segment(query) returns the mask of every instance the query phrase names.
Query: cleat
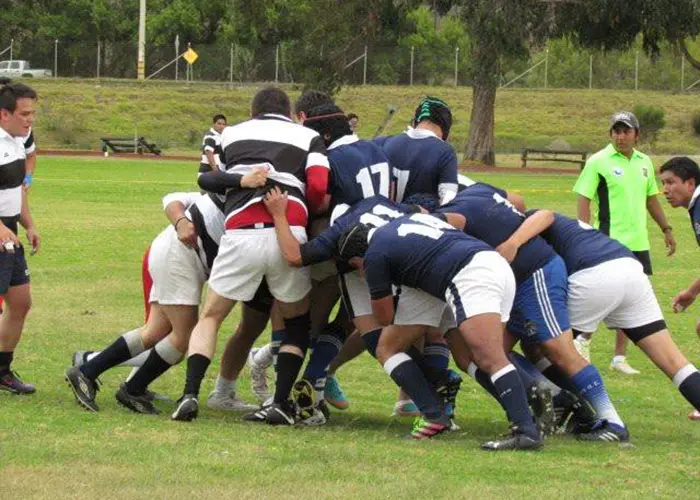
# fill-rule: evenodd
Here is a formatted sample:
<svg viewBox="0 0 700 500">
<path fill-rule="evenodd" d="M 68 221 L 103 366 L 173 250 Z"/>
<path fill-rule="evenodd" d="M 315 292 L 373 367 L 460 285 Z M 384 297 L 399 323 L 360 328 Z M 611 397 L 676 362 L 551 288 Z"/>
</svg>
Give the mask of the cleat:
<svg viewBox="0 0 700 500">
<path fill-rule="evenodd" d="M 315 406 L 308 409 L 303 412 L 300 412 L 300 418 L 298 424 L 306 426 L 321 426 L 326 424 L 327 422 L 326 416 L 319 406 Z"/>
<path fill-rule="evenodd" d="M 260 423 L 264 422 L 270 425 L 294 425 L 297 421 L 296 409 L 291 401 L 287 401 L 283 403 L 273 403 L 268 406 L 262 408 L 256 412 L 244 416 L 243 420 L 251 422 L 256 422 Z"/>
<path fill-rule="evenodd" d="M 693 421 L 700 421 L 700 411 L 698 410 L 696 410 L 688 414 L 688 418 Z"/>
<path fill-rule="evenodd" d="M 420 412 L 418 408 L 412 400 L 400 400 L 395 403 L 393 411 L 392 416 L 407 417 L 420 417 Z"/>
<path fill-rule="evenodd" d="M 83 364 L 87 362 L 87 357 L 95 351 L 90 351 L 78 350 L 73 353 L 71 358 L 73 367 L 79 367 Z"/>
<path fill-rule="evenodd" d="M 349 406 L 349 401 L 343 391 L 336 377 L 330 374 L 327 378 L 324 393 L 324 397 L 327 403 L 340 410 L 346 410 Z"/>
<path fill-rule="evenodd" d="M 178 421 L 191 421 L 197 418 L 199 404 L 196 396 L 192 394 L 185 394 L 178 400 L 176 409 L 171 416 L 171 420 Z"/>
<path fill-rule="evenodd" d="M 456 398 L 463 380 L 460 375 L 452 369 L 447 370 L 448 375 L 446 381 L 438 385 L 436 388 L 437 394 L 441 397 L 446 413 L 450 418 L 454 418 L 456 406 Z"/>
<path fill-rule="evenodd" d="M 257 405 L 247 403 L 238 397 L 235 392 L 233 392 L 226 394 L 219 392 L 213 391 L 209 396 L 207 400 L 206 406 L 211 409 L 232 412 L 250 411 L 258 409 Z"/>
<path fill-rule="evenodd" d="M 251 382 L 251 388 L 254 394 L 260 403 L 262 403 L 267 400 L 270 396 L 267 373 L 267 367 L 259 364 L 254 361 L 254 356 L 259 350 L 259 348 L 253 348 L 249 353 L 248 358 L 248 362 L 250 370 Z"/>
<path fill-rule="evenodd" d="M 410 436 L 411 438 L 420 440 L 425 439 L 429 439 L 450 430 L 450 423 L 445 424 L 438 422 L 432 422 L 419 416 L 415 418 Z"/>
<path fill-rule="evenodd" d="M 611 423 L 604 419 L 598 421 L 595 426 L 587 432 L 577 434 L 577 439 L 584 441 L 617 442 L 629 442 L 629 433 L 626 427 L 622 427 Z"/>
<path fill-rule="evenodd" d="M 535 418 L 535 422 L 539 431 L 541 436 L 547 436 L 555 434 L 557 429 L 557 425 L 551 391 L 546 385 L 540 383 L 536 383 L 528 389 L 527 393 L 528 403 Z"/>
<path fill-rule="evenodd" d="M 574 346 L 581 357 L 585 359 L 590 364 L 590 348 L 592 339 L 586 339 L 583 335 L 579 335 L 573 340 Z"/>
<path fill-rule="evenodd" d="M 323 414 L 327 422 L 330 418 L 331 413 L 329 408 L 325 400 L 322 400 L 318 402 L 317 407 Z"/>
<path fill-rule="evenodd" d="M 637 375 L 641 373 L 641 372 L 631 367 L 624 356 L 615 356 L 611 362 L 610 369 L 628 375 Z"/>
<path fill-rule="evenodd" d="M 314 388 L 308 380 L 304 379 L 301 379 L 295 383 L 292 389 L 292 399 L 301 410 L 312 408 L 315 404 L 315 395 Z"/>
<path fill-rule="evenodd" d="M 120 405 L 128 409 L 133 412 L 143 414 L 160 414 L 160 410 L 152 404 L 152 399 L 150 399 L 145 395 L 136 395 L 128 393 L 125 382 L 123 383 L 115 395 L 115 397 Z"/>
<path fill-rule="evenodd" d="M 0 391 L 6 391 L 12 394 L 25 395 L 34 394 L 36 391 L 35 385 L 23 382 L 18 373 L 13 371 L 9 371 L 0 377 Z"/>
<path fill-rule="evenodd" d="M 517 450 L 537 450 L 543 447 L 543 439 L 538 436 L 536 437 L 525 433 L 518 427 L 514 425 L 511 428 L 511 433 L 507 436 L 501 439 L 489 441 L 481 445 L 481 450 L 492 451 Z"/>
<path fill-rule="evenodd" d="M 597 422 L 597 414 L 587 401 L 580 399 L 572 393 L 563 389 L 558 396 L 554 399 L 554 405 L 555 421 L 558 432 L 563 432 L 577 434 L 581 432 L 585 432 Z"/>
<path fill-rule="evenodd" d="M 158 401 L 169 403 L 173 403 L 174 402 L 168 395 L 154 392 L 149 390 L 145 390 L 144 396 L 147 400 L 151 402 Z"/>
<path fill-rule="evenodd" d="M 65 379 L 71 388 L 78 404 L 87 410 L 97 412 L 99 408 L 95 401 L 97 391 L 99 390 L 97 383 L 87 377 L 76 367 L 72 367 L 65 372 Z"/>
</svg>

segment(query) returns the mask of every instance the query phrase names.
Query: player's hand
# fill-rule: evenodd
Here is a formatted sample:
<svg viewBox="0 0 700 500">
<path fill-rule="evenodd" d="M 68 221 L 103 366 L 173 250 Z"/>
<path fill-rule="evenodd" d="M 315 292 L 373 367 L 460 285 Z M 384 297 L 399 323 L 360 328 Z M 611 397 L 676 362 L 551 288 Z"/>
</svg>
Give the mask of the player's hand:
<svg viewBox="0 0 700 500">
<path fill-rule="evenodd" d="M 664 242 L 667 249 L 667 256 L 671 256 L 675 253 L 676 249 L 676 242 L 672 230 L 669 230 L 664 233 Z"/>
<path fill-rule="evenodd" d="M 517 245 L 509 240 L 507 240 L 497 247 L 496 246 L 496 251 L 510 263 L 512 263 L 516 256 L 519 248 Z"/>
<path fill-rule="evenodd" d="M 198 236 L 194 224 L 188 219 L 181 219 L 177 224 L 176 230 L 179 241 L 188 247 L 196 250 L 198 247 Z"/>
<path fill-rule="evenodd" d="M 40 247 L 40 237 L 38 233 L 34 227 L 26 228 L 26 233 L 27 239 L 31 247 L 30 255 L 34 255 L 39 251 Z"/>
<path fill-rule="evenodd" d="M 264 203 L 268 211 L 273 217 L 278 216 L 284 216 L 286 212 L 288 200 L 287 191 L 283 192 L 275 185 L 266 195 Z"/>
<path fill-rule="evenodd" d="M 693 303 L 696 297 L 691 291 L 686 289 L 677 294 L 673 299 L 672 304 L 673 309 L 675 313 L 682 312 Z"/>
<path fill-rule="evenodd" d="M 0 223 L 0 252 L 5 252 L 14 253 L 15 247 L 20 247 L 21 243 L 17 236 L 8 228 L 4 224 Z"/>
<path fill-rule="evenodd" d="M 241 187 L 246 188 L 256 188 L 263 187 L 267 181 L 268 173 L 268 169 L 263 167 L 254 167 L 250 173 L 244 175 L 241 179 Z"/>
</svg>

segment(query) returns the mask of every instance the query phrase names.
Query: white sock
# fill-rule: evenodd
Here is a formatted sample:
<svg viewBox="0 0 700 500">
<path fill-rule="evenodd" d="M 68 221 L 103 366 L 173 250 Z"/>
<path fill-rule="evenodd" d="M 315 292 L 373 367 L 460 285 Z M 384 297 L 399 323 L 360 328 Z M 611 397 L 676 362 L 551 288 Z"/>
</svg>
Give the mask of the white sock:
<svg viewBox="0 0 700 500">
<path fill-rule="evenodd" d="M 272 346 L 268 343 L 258 350 L 253 357 L 255 364 L 263 368 L 267 368 L 273 363 L 273 359 Z"/>
<path fill-rule="evenodd" d="M 236 392 L 236 379 L 230 380 L 224 378 L 220 375 L 218 375 L 216 381 L 215 385 L 214 392 L 227 395 Z"/>
<path fill-rule="evenodd" d="M 612 363 L 624 363 L 626 360 L 626 356 L 624 355 L 615 355 L 612 359 Z"/>
</svg>

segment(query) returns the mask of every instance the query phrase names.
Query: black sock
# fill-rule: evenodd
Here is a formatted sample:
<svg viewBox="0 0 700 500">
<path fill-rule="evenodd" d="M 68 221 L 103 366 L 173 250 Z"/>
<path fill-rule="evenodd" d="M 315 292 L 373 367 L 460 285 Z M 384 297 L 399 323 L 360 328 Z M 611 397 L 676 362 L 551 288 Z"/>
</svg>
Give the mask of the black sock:
<svg viewBox="0 0 700 500">
<path fill-rule="evenodd" d="M 500 370 L 490 378 L 498 394 L 498 398 L 510 421 L 531 437 L 537 439 L 539 434 L 532 415 L 529 408 L 526 393 L 521 379 L 513 365 L 510 364 Z"/>
<path fill-rule="evenodd" d="M 546 376 L 549 380 L 559 387 L 568 391 L 576 395 L 580 394 L 578 390 L 569 377 L 564 374 L 559 368 L 552 364 L 546 368 L 542 370 L 542 374 Z"/>
<path fill-rule="evenodd" d="M 277 377 L 274 397 L 273 401 L 276 403 L 281 403 L 288 400 L 292 388 L 295 382 L 303 364 L 304 358 L 288 352 L 279 352 L 277 362 Z"/>
<path fill-rule="evenodd" d="M 423 355 L 415 346 L 411 346 L 406 352 L 417 365 L 423 373 L 425 377 L 432 385 L 436 386 L 445 381 L 449 377 L 448 370 L 429 365 L 426 361 Z"/>
<path fill-rule="evenodd" d="M 80 371 L 89 379 L 94 380 L 103 372 L 125 361 L 129 360 L 132 356 L 126 341 L 123 337 L 119 337 L 118 339 L 92 359 L 79 367 Z"/>
<path fill-rule="evenodd" d="M 436 421 L 445 418 L 444 410 L 440 402 L 433 386 L 429 383 L 424 374 L 415 362 L 405 353 L 399 353 L 390 357 L 384 364 L 384 369 L 401 389 L 402 388 L 411 398 L 420 410 L 422 415 L 429 420 Z"/>
<path fill-rule="evenodd" d="M 498 394 L 493 384 L 489 375 L 484 371 L 479 368 L 476 364 L 472 362 L 468 367 L 468 374 L 477 381 L 481 387 L 485 390 L 500 404 L 501 402 L 498 396 Z"/>
<path fill-rule="evenodd" d="M 136 395 L 143 395 L 150 383 L 168 370 L 172 365 L 162 358 L 155 349 L 152 349 L 148 357 L 144 363 L 136 372 L 133 377 L 126 382 L 126 389 L 129 394 Z"/>
<path fill-rule="evenodd" d="M 376 358 L 376 351 L 379 340 L 382 330 L 383 329 L 379 328 L 362 335 L 362 339 L 366 347 L 367 351 L 372 357 Z"/>
<path fill-rule="evenodd" d="M 700 411 L 700 372 L 696 371 L 685 377 L 683 381 L 678 386 L 681 393 L 690 403 L 696 410 Z"/>
<path fill-rule="evenodd" d="M 184 394 L 190 394 L 198 397 L 200 391 L 201 383 L 211 360 L 205 356 L 200 354 L 194 354 L 188 357 L 186 379 L 184 390 Z"/>
<path fill-rule="evenodd" d="M 0 352 L 0 375 L 4 375 L 10 372 L 10 366 L 13 360 L 13 350 L 8 352 Z"/>
</svg>

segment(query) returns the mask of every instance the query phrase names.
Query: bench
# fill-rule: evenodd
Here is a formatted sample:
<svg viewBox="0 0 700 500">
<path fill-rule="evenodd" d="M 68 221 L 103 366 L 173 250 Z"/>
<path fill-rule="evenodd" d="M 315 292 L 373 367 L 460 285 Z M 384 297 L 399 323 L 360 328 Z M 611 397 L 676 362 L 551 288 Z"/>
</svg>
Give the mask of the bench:
<svg viewBox="0 0 700 500">
<path fill-rule="evenodd" d="M 560 150 L 546 149 L 526 148 L 522 151 L 521 160 L 521 167 L 526 168 L 528 160 L 543 161 L 554 161 L 571 163 L 575 163 L 579 164 L 581 169 L 585 166 L 588 152 L 582 151 Z M 578 157 L 581 159 L 567 158 L 567 156 L 572 157 Z M 539 155 L 533 158 L 532 154 Z"/>
<path fill-rule="evenodd" d="M 102 151 L 106 153 L 110 149 L 116 153 L 136 153 L 140 154 L 147 153 L 151 153 L 158 156 L 162 153 L 155 143 L 149 143 L 144 137 L 132 138 L 101 137 L 100 139 L 102 143 Z"/>
</svg>

